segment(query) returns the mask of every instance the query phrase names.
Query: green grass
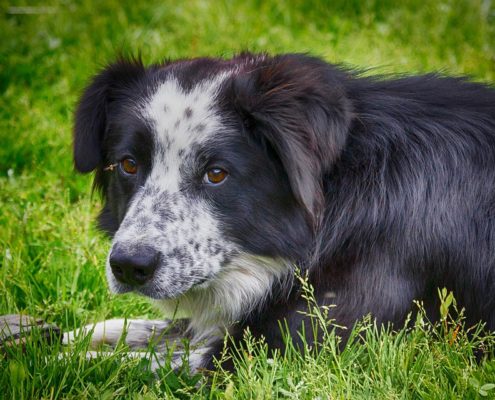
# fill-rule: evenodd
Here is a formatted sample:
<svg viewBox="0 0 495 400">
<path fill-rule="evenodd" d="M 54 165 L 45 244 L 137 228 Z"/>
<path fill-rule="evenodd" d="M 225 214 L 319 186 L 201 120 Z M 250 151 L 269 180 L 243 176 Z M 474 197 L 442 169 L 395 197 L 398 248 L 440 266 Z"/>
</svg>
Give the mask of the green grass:
<svg viewBox="0 0 495 400">
<path fill-rule="evenodd" d="M 373 0 L 291 1 L 282 6 L 280 1 L 128 1 L 74 1 L 12 2 L 0 1 L 0 176 L 0 314 L 21 312 L 42 317 L 66 329 L 108 317 L 157 317 L 157 313 L 147 300 L 134 296 L 111 296 L 106 288 L 103 263 L 110 243 L 91 226 L 100 204 L 97 196 L 91 197 L 91 177 L 74 174 L 71 157 L 72 113 L 79 94 L 91 75 L 121 52 L 141 54 L 145 62 L 156 62 L 166 57 L 227 56 L 244 49 L 278 52 L 310 52 L 329 61 L 374 68 L 369 72 L 436 72 L 467 74 L 478 80 L 495 81 L 495 4 L 486 0 L 419 1 L 409 0 L 398 2 Z M 472 355 L 482 338 L 467 339 L 463 333 L 451 346 L 446 328 L 419 325 L 409 332 L 378 334 L 371 324 L 363 323 L 355 332 L 365 338 L 338 355 L 331 333 L 321 353 L 301 355 L 295 351 L 269 359 L 263 345 L 249 340 L 237 360 L 240 368 L 235 376 L 222 371 L 212 376 L 208 387 L 183 374 L 179 378 L 164 369 L 162 380 L 153 380 L 142 364 L 124 357 L 124 347 L 112 357 L 90 362 L 83 359 L 87 343 L 82 339 L 63 363 L 54 356 L 59 349 L 34 342 L 24 351 L 10 348 L 8 357 L 0 355 L 0 398 L 146 398 L 177 397 L 264 398 L 473 398 L 494 395 L 495 363 L 492 359 L 476 363 Z"/>
</svg>

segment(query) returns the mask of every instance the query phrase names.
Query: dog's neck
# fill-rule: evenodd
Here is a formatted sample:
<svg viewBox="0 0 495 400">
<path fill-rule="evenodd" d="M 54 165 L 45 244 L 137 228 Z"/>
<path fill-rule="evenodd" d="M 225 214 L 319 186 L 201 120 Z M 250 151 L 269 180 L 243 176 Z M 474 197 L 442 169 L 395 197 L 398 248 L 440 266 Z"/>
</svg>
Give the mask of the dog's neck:
<svg viewBox="0 0 495 400">
<path fill-rule="evenodd" d="M 205 285 L 199 285 L 178 298 L 158 301 L 159 307 L 163 309 L 166 316 L 186 317 L 190 319 L 188 330 L 195 342 L 212 337 L 223 336 L 234 323 L 244 320 L 252 312 L 262 307 L 265 301 L 271 294 L 275 284 L 283 288 L 291 288 L 294 269 L 290 262 L 283 259 L 256 256 L 243 253 L 233 258 L 217 278 L 210 281 Z"/>
</svg>

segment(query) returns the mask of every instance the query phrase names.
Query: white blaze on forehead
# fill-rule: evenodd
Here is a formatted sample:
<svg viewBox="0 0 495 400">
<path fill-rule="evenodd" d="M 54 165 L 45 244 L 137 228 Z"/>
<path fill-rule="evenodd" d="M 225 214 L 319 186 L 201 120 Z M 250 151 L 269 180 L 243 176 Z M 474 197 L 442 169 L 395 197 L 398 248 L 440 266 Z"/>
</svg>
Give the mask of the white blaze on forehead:
<svg viewBox="0 0 495 400">
<path fill-rule="evenodd" d="M 150 119 L 154 122 L 156 131 L 160 140 L 174 139 L 178 145 L 184 147 L 191 143 L 192 140 L 201 138 L 198 134 L 191 134 L 186 128 L 187 125 L 192 125 L 202 123 L 206 124 L 209 132 L 215 128 L 218 123 L 218 118 L 215 118 L 214 105 L 215 99 L 221 82 L 226 78 L 226 74 L 222 74 L 211 80 L 201 81 L 189 91 L 185 91 L 176 79 L 172 78 L 160 84 L 155 92 L 151 97 L 149 102 L 146 107 L 146 117 Z M 187 110 L 190 110 L 191 116 L 187 116 Z M 180 126 L 175 125 L 179 120 Z M 186 121 L 186 125 L 181 123 Z"/>
<path fill-rule="evenodd" d="M 215 106 L 217 93 L 221 83 L 228 77 L 229 73 L 222 73 L 211 79 L 201 81 L 186 92 L 174 77 L 160 84 L 143 108 L 142 113 L 146 121 L 151 123 L 155 135 L 157 150 L 154 155 L 153 166 L 150 178 L 158 181 L 163 188 L 170 191 L 177 191 L 179 182 L 179 167 L 193 144 L 201 144 L 209 137 L 220 129 L 221 125 L 219 116 Z"/>
</svg>

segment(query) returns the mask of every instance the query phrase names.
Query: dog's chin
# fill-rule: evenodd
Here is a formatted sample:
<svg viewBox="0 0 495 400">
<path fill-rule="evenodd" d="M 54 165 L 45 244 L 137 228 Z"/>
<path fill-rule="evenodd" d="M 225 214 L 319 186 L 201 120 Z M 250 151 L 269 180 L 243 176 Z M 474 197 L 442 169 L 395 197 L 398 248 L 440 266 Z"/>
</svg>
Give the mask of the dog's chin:
<svg viewBox="0 0 495 400">
<path fill-rule="evenodd" d="M 153 281 L 137 287 L 119 282 L 113 277 L 108 280 L 110 291 L 115 294 L 135 293 L 155 300 L 170 300 L 177 299 L 188 292 L 208 288 L 211 279 L 205 278 L 180 287 L 162 287 Z"/>
</svg>

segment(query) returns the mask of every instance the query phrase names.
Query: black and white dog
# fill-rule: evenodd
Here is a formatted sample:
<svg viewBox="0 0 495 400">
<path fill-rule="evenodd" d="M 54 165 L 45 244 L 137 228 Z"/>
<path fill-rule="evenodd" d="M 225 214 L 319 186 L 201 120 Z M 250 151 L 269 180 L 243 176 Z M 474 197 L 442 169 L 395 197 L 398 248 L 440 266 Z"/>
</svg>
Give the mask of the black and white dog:
<svg viewBox="0 0 495 400">
<path fill-rule="evenodd" d="M 378 322 L 403 323 L 415 300 L 422 300 L 431 319 L 438 318 L 437 287 L 448 287 L 466 311 L 468 325 L 483 319 L 488 330 L 495 330 L 495 90 L 489 86 L 436 75 L 391 78 L 363 76 L 305 55 L 293 54 L 273 56 L 245 54 L 227 60 L 208 58 L 173 61 L 145 67 L 138 61 L 121 60 L 105 68 L 85 90 L 75 116 L 74 145 L 75 167 L 81 172 L 96 171 L 95 182 L 105 201 L 99 224 L 113 239 L 107 262 L 107 275 L 111 290 L 118 293 L 134 291 L 157 300 L 170 316 L 176 309 L 190 317 L 186 332 L 194 343 L 201 344 L 191 361 L 192 367 L 209 367 L 222 348 L 226 331 L 237 341 L 247 326 L 255 336 L 263 336 L 271 348 L 284 347 L 279 322 L 285 320 L 295 341 L 299 329 L 307 323 L 295 268 L 307 273 L 320 305 L 336 304 L 330 316 L 346 327 L 370 312 Z M 130 321 L 128 341 L 131 345 L 145 345 L 153 330 L 165 329 L 167 322 Z M 124 323 L 114 320 L 96 326 L 93 341 L 116 342 Z"/>
</svg>

